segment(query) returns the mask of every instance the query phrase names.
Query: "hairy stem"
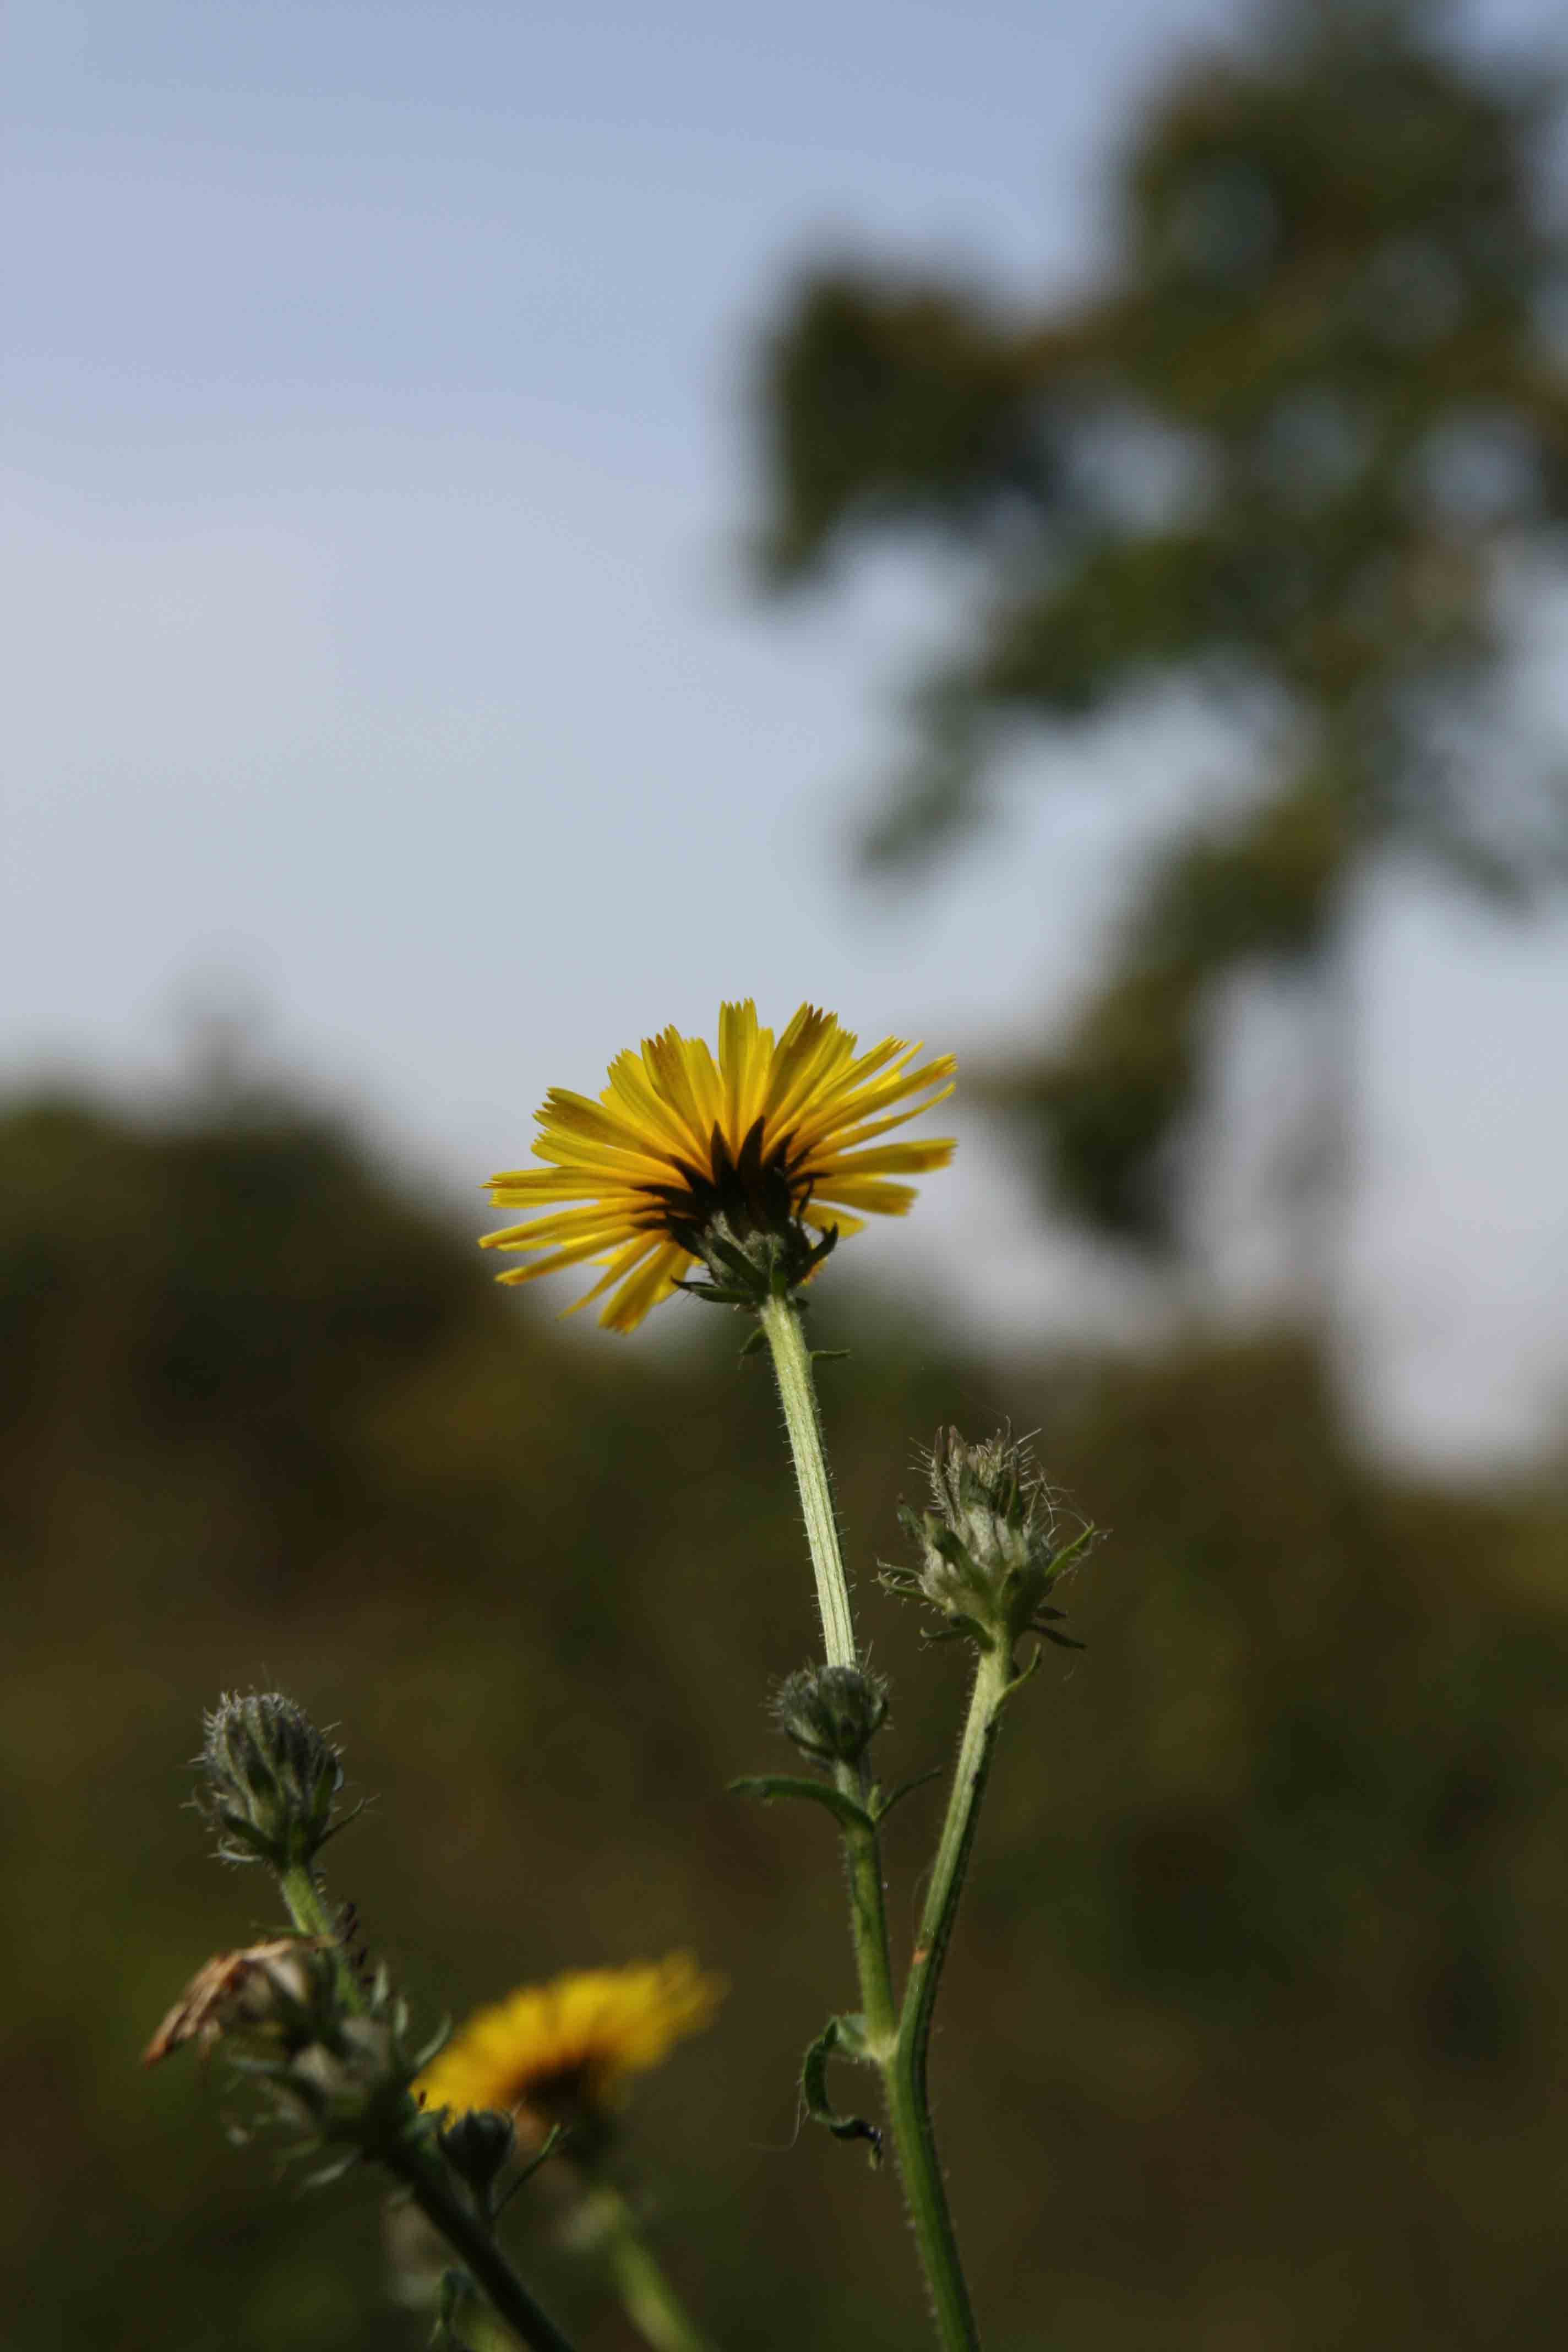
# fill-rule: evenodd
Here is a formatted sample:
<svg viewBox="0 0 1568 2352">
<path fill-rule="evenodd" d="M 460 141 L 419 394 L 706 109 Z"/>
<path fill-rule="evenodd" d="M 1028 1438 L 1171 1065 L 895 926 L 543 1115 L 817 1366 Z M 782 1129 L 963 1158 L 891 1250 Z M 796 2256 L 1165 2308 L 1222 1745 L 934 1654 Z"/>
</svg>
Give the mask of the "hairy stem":
<svg viewBox="0 0 1568 2352">
<path fill-rule="evenodd" d="M 278 1874 L 279 1888 L 293 1925 L 301 1935 L 316 1938 L 331 1949 L 341 1998 L 351 2014 L 363 2014 L 366 2006 L 364 1995 L 342 1941 L 341 1916 L 329 1902 L 312 1869 L 305 1863 L 296 1863 Z"/>
<path fill-rule="evenodd" d="M 929 2226 L 947 2238 L 952 2258 L 939 2277 L 958 2291 L 950 2311 L 937 2310 L 946 2343 L 972 2347 L 978 2343 L 973 2315 L 963 2294 L 963 2278 L 940 2174 L 931 2127 L 928 2080 L 928 2056 L 932 2014 L 1010 1675 L 1010 1664 L 1000 1645 L 981 1655 L 945 1816 L 905 1988 L 891 2089 L 895 2116 L 903 2114 L 906 2128 L 920 2138 L 923 2159 L 922 2178 L 936 2183 Z M 933 2276 L 933 2296 L 940 2291 Z"/>
<path fill-rule="evenodd" d="M 854 1666 L 856 1654 L 847 1581 L 842 1557 L 807 1346 L 800 1310 L 790 1299 L 774 1297 L 757 1311 L 770 1347 L 791 1446 L 815 1575 L 826 1657 L 830 1665 Z"/>
<path fill-rule="evenodd" d="M 1011 1673 L 1008 1659 L 999 1646 L 981 1655 L 962 1738 L 947 1810 L 929 1883 L 904 1997 L 900 2035 L 923 2075 L 925 2053 L 941 1973 L 952 1931 Z"/>
<path fill-rule="evenodd" d="M 845 1829 L 852 1930 L 859 1980 L 866 2050 L 881 2074 L 895 2155 L 943 2352 L 979 2352 L 979 2341 L 948 2205 L 927 2099 L 925 2053 L 936 1970 L 926 1967 L 931 1990 L 913 2026 L 908 1995 L 900 2021 L 896 2009 L 887 1933 L 879 1843 L 870 1823 Z M 848 1595 L 807 1349 L 798 1307 L 775 1298 L 757 1311 L 773 1359 L 811 1550 L 827 1660 L 831 1665 L 854 1666 L 857 1661 Z M 972 1769 L 964 1782 L 968 1731 L 937 1867 L 942 1874 L 961 1784 L 972 1790 L 954 1857 L 942 1876 L 950 1895 L 943 1912 L 942 1942 L 948 1934 L 984 1769 Z M 867 1774 L 841 1763 L 835 1776 L 843 1793 L 865 1802 Z M 918 1967 L 928 1941 L 922 1928 Z"/>
</svg>

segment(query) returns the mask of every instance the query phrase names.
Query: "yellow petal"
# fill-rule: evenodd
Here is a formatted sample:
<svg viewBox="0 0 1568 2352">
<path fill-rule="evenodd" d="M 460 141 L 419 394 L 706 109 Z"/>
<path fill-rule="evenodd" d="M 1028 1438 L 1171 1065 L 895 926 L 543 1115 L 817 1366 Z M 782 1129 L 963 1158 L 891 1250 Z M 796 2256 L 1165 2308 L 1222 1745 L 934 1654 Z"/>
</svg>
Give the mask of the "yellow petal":
<svg viewBox="0 0 1568 2352">
<path fill-rule="evenodd" d="M 814 1196 L 814 1210 L 819 1202 L 826 1205 L 837 1202 L 879 1214 L 900 1215 L 906 1213 L 916 1196 L 913 1187 L 874 1179 L 859 1181 L 851 1178 L 831 1183 L 823 1192 Z"/>
<path fill-rule="evenodd" d="M 914 1173 L 926 1171 L 947 1165 L 956 1146 L 952 1138 L 879 1145 L 875 1149 L 845 1155 L 836 1151 L 814 1169 L 814 1189 L 819 1185 L 834 1191 L 840 1178 L 899 1172 Z"/>
</svg>

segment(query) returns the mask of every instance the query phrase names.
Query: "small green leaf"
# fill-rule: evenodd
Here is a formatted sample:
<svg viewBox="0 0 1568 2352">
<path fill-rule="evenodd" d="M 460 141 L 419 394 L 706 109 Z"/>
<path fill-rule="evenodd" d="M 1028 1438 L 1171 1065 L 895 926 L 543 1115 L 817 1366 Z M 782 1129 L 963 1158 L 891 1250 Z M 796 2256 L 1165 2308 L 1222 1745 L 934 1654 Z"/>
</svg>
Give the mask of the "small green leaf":
<svg viewBox="0 0 1568 2352">
<path fill-rule="evenodd" d="M 872 1816 L 875 1822 L 880 1824 L 904 1798 L 941 1776 L 946 1767 L 940 1765 L 902 1781 L 884 1798 L 879 1791 L 873 1791 Z"/>
<path fill-rule="evenodd" d="M 787 1775 L 745 1776 L 728 1784 L 730 1792 L 753 1796 L 765 1804 L 781 1796 L 809 1800 L 830 1811 L 844 1826 L 869 1830 L 875 1827 L 871 1815 L 859 1804 L 829 1783 Z"/>
<path fill-rule="evenodd" d="M 1043 1650 L 1037 1642 L 1035 1650 L 1027 1664 L 1016 1674 L 1003 1686 L 1001 1696 L 1005 1700 L 1029 1680 L 1038 1669 L 1043 1660 Z"/>
<path fill-rule="evenodd" d="M 372 1801 L 368 1796 L 361 1799 L 346 1812 L 321 1833 L 317 1842 L 318 1851 L 353 1823 L 367 1808 Z"/>
<path fill-rule="evenodd" d="M 739 1360 L 743 1360 L 763 1350 L 767 1345 L 767 1335 L 759 1324 L 751 1334 L 739 1351 Z"/>
<path fill-rule="evenodd" d="M 847 1349 L 816 1349 L 809 1351 L 811 1362 L 844 1360 L 850 1359 L 852 1351 Z"/>
<path fill-rule="evenodd" d="M 1051 1570 L 1053 1581 L 1082 1553 L 1097 1540 L 1100 1531 L 1092 1525 L 1087 1525 L 1072 1542 L 1052 1559 Z"/>
<path fill-rule="evenodd" d="M 535 2153 L 522 2165 L 495 2206 L 495 2215 L 497 2219 L 514 2196 L 552 2156 L 564 2139 L 570 2136 L 568 2127 L 556 2125 L 552 2127 Z"/>
<path fill-rule="evenodd" d="M 454 2352 L 465 2352 L 464 2340 L 458 2333 L 458 2319 L 462 2307 L 475 2294 L 474 2283 L 467 2272 L 456 2267 L 448 2267 L 441 2273 L 437 2317 L 429 2341 L 434 2346 L 454 2347 Z"/>
<path fill-rule="evenodd" d="M 422 2072 L 447 2044 L 452 2033 L 452 2021 L 449 2016 L 443 2019 L 429 2039 L 412 2057 L 410 2063 L 416 2074 Z"/>
</svg>

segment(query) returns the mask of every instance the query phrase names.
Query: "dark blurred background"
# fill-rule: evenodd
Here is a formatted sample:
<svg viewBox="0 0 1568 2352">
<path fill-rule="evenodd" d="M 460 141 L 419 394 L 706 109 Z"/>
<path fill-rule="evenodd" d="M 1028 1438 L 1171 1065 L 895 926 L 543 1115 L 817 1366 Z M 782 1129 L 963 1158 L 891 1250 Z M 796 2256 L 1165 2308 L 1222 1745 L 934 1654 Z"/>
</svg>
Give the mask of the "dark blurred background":
<svg viewBox="0 0 1568 2352">
<path fill-rule="evenodd" d="M 1071 973 L 970 1040 L 961 1099 L 1067 1248 L 1053 1343 L 938 1311 L 922 1288 L 941 1177 L 867 1276 L 847 1250 L 816 1303 L 829 1432 L 866 1634 L 895 1686 L 889 1769 L 940 1760 L 963 1701 L 962 1674 L 870 1580 L 938 1419 L 1034 1428 L 1049 1474 L 1110 1535 L 1074 1594 L 1082 1657 L 1052 1655 L 1009 1721 L 933 2053 L 940 2124 L 988 2342 L 1273 2352 L 1335 2345 L 1544 2345 L 1561 2333 L 1568 1496 L 1560 1425 L 1510 1447 L 1435 1449 L 1380 1450 L 1356 1266 L 1383 1243 L 1367 1199 L 1376 1009 L 1368 978 L 1391 887 L 1485 903 L 1490 938 L 1544 934 L 1568 845 L 1559 717 L 1526 673 L 1562 621 L 1568 490 L 1568 319 L 1556 91 L 1541 38 L 1508 56 L 1441 11 L 1310 8 L 1254 15 L 1147 76 L 1106 155 L 1111 230 L 1074 288 L 1033 300 L 973 268 L 839 242 L 755 290 L 749 404 L 753 574 L 776 627 L 837 608 L 867 564 L 929 574 L 890 772 L 831 851 L 918 936 L 1011 797 L 1094 778 L 1119 824 L 1103 743 L 1207 723 L 1234 756 L 1123 845 L 1117 909 Z M 433 2015 L 555 1969 L 692 1947 L 734 1987 L 717 2026 L 638 2089 L 621 2150 L 681 2283 L 720 2343 L 917 2343 L 923 2326 L 893 2185 L 795 2116 L 797 2058 L 851 1977 L 826 1826 L 726 1797 L 730 1776 L 776 1762 L 761 1698 L 812 1643 L 810 1588 L 765 1372 L 733 1362 L 739 1328 L 677 1302 L 634 1344 L 556 1328 L 550 1300 L 498 1292 L 451 1203 L 357 1114 L 226 1047 L 146 1108 L 110 1084 L 29 1081 L 0 1117 L 1 1520 L 7 1559 L 6 1743 L 9 2339 L 21 2347 L 357 2347 L 420 2340 L 423 2322 L 389 2306 L 374 2195 L 279 2189 L 265 2154 L 225 2148 L 217 2073 L 136 2071 L 136 2051 L 196 1964 L 275 1916 L 258 1874 L 219 1871 L 184 1800 L 201 1709 L 226 1686 L 277 1683 L 339 1727 L 367 1814 L 332 1853 L 370 1939 Z M 625 2324 L 525 2215 L 527 2259 L 588 2347 L 626 2344 Z M 912 1798 L 890 1832 L 895 1930 L 909 1924 L 936 1798 Z M 1561 1101 L 1561 1034 L 1542 1017 L 1494 1040 L 1536 1095 Z M 1114 1348 L 1089 1310 L 1092 1266 L 1129 1302 Z M 623 1043 L 674 1011 L 627 981 Z M 1058 877 L 1047 862 L 1027 881 L 1043 935 Z"/>
</svg>

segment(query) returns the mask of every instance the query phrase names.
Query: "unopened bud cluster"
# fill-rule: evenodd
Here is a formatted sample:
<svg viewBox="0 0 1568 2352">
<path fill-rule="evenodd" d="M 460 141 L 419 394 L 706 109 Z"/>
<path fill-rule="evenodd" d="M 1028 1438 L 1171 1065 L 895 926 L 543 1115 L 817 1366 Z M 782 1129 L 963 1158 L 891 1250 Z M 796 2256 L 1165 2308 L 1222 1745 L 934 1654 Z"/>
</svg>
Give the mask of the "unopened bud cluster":
<svg viewBox="0 0 1568 2352">
<path fill-rule="evenodd" d="M 332 1917 L 311 1868 L 319 1849 L 353 1815 L 338 1811 L 344 1776 L 339 1751 L 296 1703 L 277 1692 L 226 1696 L 205 1718 L 198 1805 L 217 1828 L 220 1855 L 267 1864 L 275 1871 L 298 1932 L 218 1955 L 201 1969 L 154 2034 L 145 2054 L 150 2063 L 191 2041 L 205 2053 L 217 2044 L 258 2103 L 261 2120 L 283 2132 L 298 2152 L 327 2149 L 336 2169 L 369 2157 L 397 2165 L 415 2144 L 434 2141 L 437 2126 L 412 2095 L 412 2084 L 445 2038 L 440 2033 L 423 2050 L 409 2047 L 407 2009 L 383 1969 L 371 1978 L 347 1950 L 342 1932 L 306 1932 L 311 1913 Z"/>
<path fill-rule="evenodd" d="M 406 2046 L 406 2010 L 383 1989 L 366 2014 L 339 2014 L 332 2030 L 274 2068 L 251 2070 L 262 2080 L 281 2122 L 291 2126 L 302 2141 L 381 2157 L 431 2128 L 409 2100 L 409 2087 L 428 2053 L 411 2053 Z"/>
<path fill-rule="evenodd" d="M 435 2049 L 409 2050 L 406 2008 L 381 1977 L 352 2009 L 344 1999 L 342 1976 L 331 1948 L 311 1937 L 279 1937 L 240 1951 L 219 1954 L 198 1972 L 155 2033 L 143 2056 L 152 2064 L 190 2041 L 205 2054 L 218 2043 L 260 2102 L 262 2113 L 302 2150 L 335 2147 L 355 2156 L 385 2156 L 434 2128 L 409 2096 L 410 2085 Z"/>
<path fill-rule="evenodd" d="M 780 1727 L 804 1754 L 823 1764 L 858 1762 L 889 1714 L 887 1688 L 880 1679 L 856 1666 L 805 1666 L 786 1676 L 774 1694 L 772 1710 Z"/>
<path fill-rule="evenodd" d="M 900 1520 L 920 1549 L 916 1570 L 890 1570 L 886 1580 L 896 1589 L 923 1598 L 942 1613 L 952 1632 L 967 1635 L 986 1651 L 1001 1643 L 1007 1651 L 1027 1631 L 1072 1647 L 1050 1624 L 1063 1613 L 1047 1606 L 1051 1588 L 1069 1559 L 1081 1553 L 1092 1532 L 1086 1528 L 1068 1546 L 1058 1546 L 1052 1496 L 1027 1447 L 1005 1432 L 973 1444 L 951 1428 L 939 1433 L 927 1459 L 932 1504 L 921 1511 L 900 1507 Z"/>
<path fill-rule="evenodd" d="M 197 1800 L 218 1831 L 220 1853 L 233 1861 L 264 1861 L 279 1873 L 310 1862 L 342 1822 L 334 1815 L 344 1776 L 339 1752 L 296 1704 L 279 1693 L 226 1696 L 204 1719 L 203 1784 Z"/>
</svg>

